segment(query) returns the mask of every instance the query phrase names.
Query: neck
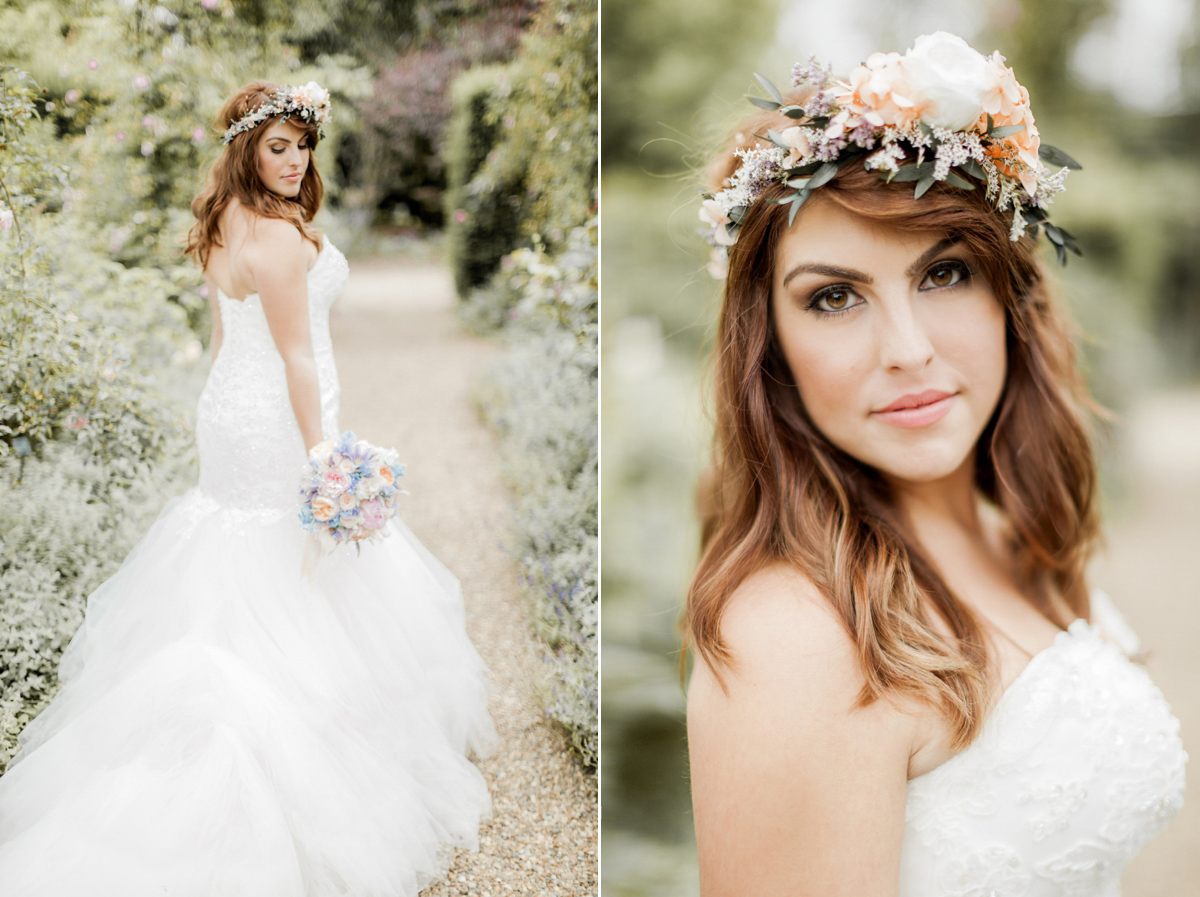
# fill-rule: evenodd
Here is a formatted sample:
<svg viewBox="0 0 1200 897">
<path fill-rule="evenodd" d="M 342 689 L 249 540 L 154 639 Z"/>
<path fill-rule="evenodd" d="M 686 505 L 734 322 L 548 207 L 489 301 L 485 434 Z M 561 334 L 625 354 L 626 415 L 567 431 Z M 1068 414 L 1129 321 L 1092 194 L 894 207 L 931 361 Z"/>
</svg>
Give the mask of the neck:
<svg viewBox="0 0 1200 897">
<path fill-rule="evenodd" d="M 939 480 L 919 483 L 895 480 L 890 481 L 900 517 L 908 523 L 919 542 L 928 547 L 930 543 L 942 541 L 937 536 L 951 530 L 970 537 L 982 537 L 984 533 L 974 481 L 974 458 L 969 456 L 960 467 L 949 475 Z"/>
</svg>

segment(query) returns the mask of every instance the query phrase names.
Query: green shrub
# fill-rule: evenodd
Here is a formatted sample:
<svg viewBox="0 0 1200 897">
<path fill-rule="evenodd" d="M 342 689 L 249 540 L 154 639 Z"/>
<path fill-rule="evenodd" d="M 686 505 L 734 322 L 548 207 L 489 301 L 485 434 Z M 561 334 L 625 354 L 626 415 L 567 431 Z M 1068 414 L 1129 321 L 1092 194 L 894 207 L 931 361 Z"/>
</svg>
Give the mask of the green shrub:
<svg viewBox="0 0 1200 897">
<path fill-rule="evenodd" d="M 524 179 L 524 170 L 514 170 L 508 179 L 499 181 L 479 174 L 500 136 L 500 125 L 488 114 L 492 104 L 502 101 L 509 88 L 507 66 L 488 66 L 469 69 L 454 82 L 452 92 L 453 112 L 446 139 L 445 162 L 447 174 L 446 211 L 447 252 L 457 291 L 464 298 L 471 291 L 487 284 L 498 269 L 501 259 L 515 247 L 520 231 L 519 212 Z"/>
<path fill-rule="evenodd" d="M 514 553 L 521 564 L 527 608 L 532 624 L 545 646 L 546 679 L 540 696 L 546 713 L 565 726 L 584 764 L 594 766 L 597 754 L 597 509 L 597 398 L 597 229 L 595 221 L 574 230 L 560 254 L 551 257 L 542 246 L 510 255 L 489 290 L 498 297 L 486 307 L 511 309 L 504 332 L 505 350 L 491 367 L 482 403 L 486 417 L 502 437 L 504 467 L 519 497 L 514 522 Z"/>
<path fill-rule="evenodd" d="M 166 452 L 169 463 L 137 466 L 123 486 L 113 487 L 111 471 L 94 460 L 85 445 L 49 445 L 41 457 L 29 457 L 21 467 L 12 463 L 0 469 L 0 492 L 6 496 L 5 513 L 0 516 L 0 772 L 14 754 L 20 729 L 47 705 L 59 688 L 57 672 L 60 655 L 82 621 L 86 597 L 115 571 L 171 494 L 192 479 L 190 442 L 174 440 Z"/>
<path fill-rule="evenodd" d="M 526 188 L 521 197 L 520 222 L 523 235 L 540 234 L 552 252 L 560 247 L 570 229 L 583 224 L 594 212 L 597 179 L 598 139 L 597 5 L 589 0 L 544 0 L 524 37 L 520 53 L 508 71 L 509 91 L 500 101 L 489 104 L 489 119 L 502 128 L 500 141 L 475 178 L 483 182 L 509 185 L 523 179 Z"/>
</svg>

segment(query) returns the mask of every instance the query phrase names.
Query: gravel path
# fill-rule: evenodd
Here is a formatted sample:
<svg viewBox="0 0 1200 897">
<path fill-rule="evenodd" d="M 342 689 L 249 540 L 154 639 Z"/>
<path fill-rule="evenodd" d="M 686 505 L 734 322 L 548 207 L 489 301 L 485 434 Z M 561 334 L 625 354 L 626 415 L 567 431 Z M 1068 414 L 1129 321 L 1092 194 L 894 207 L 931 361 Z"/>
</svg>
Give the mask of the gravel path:
<svg viewBox="0 0 1200 897">
<path fill-rule="evenodd" d="M 568 897 L 597 893 L 597 798 L 595 778 L 583 771 L 571 755 L 564 735 L 540 713 L 532 694 L 541 669 L 539 645 L 529 632 L 520 608 L 516 564 L 504 551 L 510 497 L 500 475 L 496 438 L 482 424 L 470 398 L 495 345 L 464 333 L 454 318 L 454 294 L 447 272 L 431 264 L 353 262 L 347 291 L 333 309 L 331 324 L 342 389 L 340 424 L 377 444 L 396 447 L 407 468 L 404 518 L 423 543 L 461 579 L 464 593 L 467 631 L 493 675 L 491 710 L 501 738 L 497 752 L 479 763 L 494 800 L 492 819 L 482 828 L 479 853 L 460 851 L 447 879 L 421 892 L 428 897 L 466 894 L 485 897 L 518 893 L 535 897 Z"/>
</svg>

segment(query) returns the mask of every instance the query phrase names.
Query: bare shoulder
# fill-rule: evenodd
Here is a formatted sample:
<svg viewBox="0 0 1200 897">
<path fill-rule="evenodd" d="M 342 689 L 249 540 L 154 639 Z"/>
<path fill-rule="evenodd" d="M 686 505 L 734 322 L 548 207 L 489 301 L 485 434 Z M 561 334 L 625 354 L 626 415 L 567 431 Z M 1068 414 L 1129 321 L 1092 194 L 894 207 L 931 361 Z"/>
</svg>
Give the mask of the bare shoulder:
<svg viewBox="0 0 1200 897">
<path fill-rule="evenodd" d="M 304 248 L 304 238 L 296 226 L 287 220 L 254 216 L 249 227 L 245 247 L 245 251 L 256 260 L 269 259 L 280 255 L 302 257 Z"/>
<path fill-rule="evenodd" d="M 761 690 L 766 684 L 775 683 L 784 688 L 784 696 L 793 692 L 785 683 L 795 683 L 797 676 L 808 680 L 810 673 L 825 683 L 846 685 L 836 691 L 852 690 L 855 696 L 862 684 L 855 646 L 849 634 L 817 587 L 800 570 L 783 563 L 775 563 L 752 574 L 731 595 L 721 622 L 721 635 L 732 657 L 732 665 L 721 670 L 720 678 L 731 693 L 751 689 Z M 811 698 L 823 690 L 819 687 L 805 690 Z"/>
<path fill-rule="evenodd" d="M 773 894 L 890 895 L 896 880 L 902 835 L 908 760 L 913 742 L 912 720 L 886 701 L 858 705 L 864 679 L 855 642 L 815 585 L 799 571 L 780 563 L 760 570 L 742 583 L 730 597 L 720 628 L 734 663 L 714 671 L 699 657 L 688 690 L 688 736 L 694 813 L 703 895 Z"/>
</svg>

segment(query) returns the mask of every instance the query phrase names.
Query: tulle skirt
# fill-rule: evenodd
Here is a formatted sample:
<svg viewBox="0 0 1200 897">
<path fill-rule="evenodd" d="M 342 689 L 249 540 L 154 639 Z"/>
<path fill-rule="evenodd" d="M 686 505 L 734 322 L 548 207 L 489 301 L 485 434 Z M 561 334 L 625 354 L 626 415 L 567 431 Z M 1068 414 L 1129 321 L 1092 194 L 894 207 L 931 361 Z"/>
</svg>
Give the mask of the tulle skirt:
<svg viewBox="0 0 1200 897">
<path fill-rule="evenodd" d="M 465 754 L 487 752 L 495 735 L 485 707 L 484 666 L 465 635 L 458 583 L 401 523 L 382 543 L 338 548 L 308 577 L 301 576 L 302 537 L 294 513 L 230 509 L 195 489 L 171 503 L 117 573 L 90 597 L 85 622 L 63 656 L 61 693 L 21 736 L 22 750 L 0 782 L 0 894 L 26 897 L 395 897 L 413 894 L 443 873 L 455 846 L 473 847 L 490 802 L 483 778 Z"/>
</svg>

